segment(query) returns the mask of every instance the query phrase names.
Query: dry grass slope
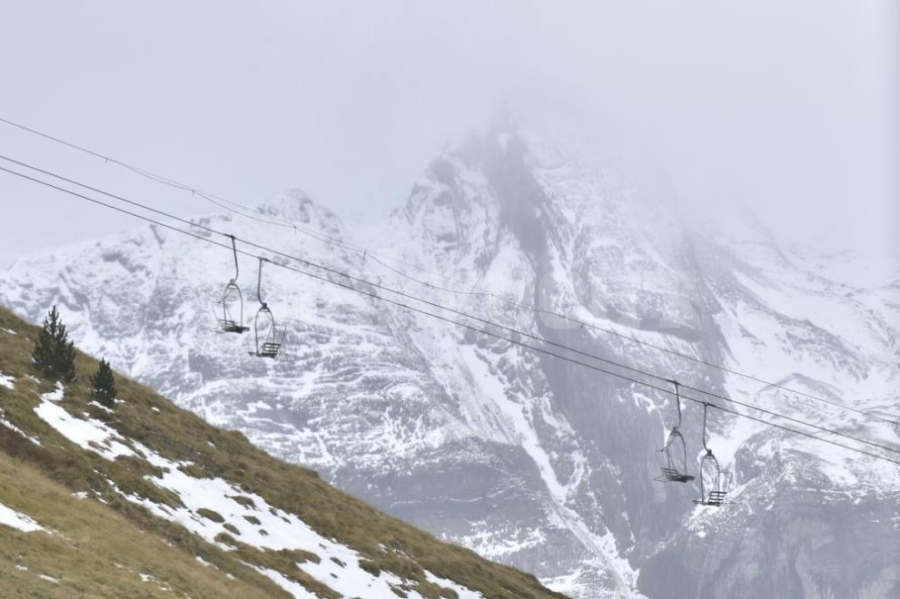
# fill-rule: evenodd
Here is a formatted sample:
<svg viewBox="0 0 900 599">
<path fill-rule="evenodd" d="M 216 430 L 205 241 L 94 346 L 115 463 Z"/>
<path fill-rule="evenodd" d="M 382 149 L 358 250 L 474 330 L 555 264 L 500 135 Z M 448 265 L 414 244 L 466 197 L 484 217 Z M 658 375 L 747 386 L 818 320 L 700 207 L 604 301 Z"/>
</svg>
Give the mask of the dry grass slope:
<svg viewBox="0 0 900 599">
<path fill-rule="evenodd" d="M 37 416 L 34 409 L 54 383 L 33 377 L 30 354 L 39 328 L 24 323 L 7 310 L 0 308 L 0 371 L 17 379 L 13 390 L 0 386 L 2 416 L 27 435 L 40 439 L 40 446 L 0 424 L 0 503 L 26 513 L 59 534 L 23 533 L 0 525 L 0 597 L 157 597 L 282 597 L 286 593 L 246 564 L 273 569 L 326 599 L 341 597 L 295 565 L 320 558 L 307 552 L 261 550 L 241 542 L 240 537 L 223 533 L 216 540 L 234 549 L 225 550 L 123 498 L 110 481 L 122 491 L 176 507 L 180 497 L 153 484 L 145 476 L 159 474 L 149 462 L 133 457 L 107 460 L 68 441 Z M 61 404 L 71 413 L 87 413 L 173 461 L 190 462 L 187 475 L 227 479 L 279 509 L 295 514 L 320 534 L 355 549 L 364 557 L 363 568 L 373 573 L 388 571 L 412 582 L 410 587 L 429 599 L 452 599 L 456 593 L 427 582 L 424 569 L 481 593 L 489 599 L 547 599 L 564 597 L 544 589 L 533 576 L 484 560 L 469 550 L 442 542 L 343 493 L 321 480 L 315 472 L 279 461 L 251 445 L 242 434 L 213 427 L 141 385 L 118 375 L 119 397 L 125 400 L 110 414 L 90 404 L 88 375 L 97 369 L 97 361 L 79 352 L 76 359 L 78 379 L 68 386 Z M 101 501 L 75 498 L 74 492 L 84 492 Z M 220 516 L 214 512 L 203 515 L 213 520 Z"/>
</svg>

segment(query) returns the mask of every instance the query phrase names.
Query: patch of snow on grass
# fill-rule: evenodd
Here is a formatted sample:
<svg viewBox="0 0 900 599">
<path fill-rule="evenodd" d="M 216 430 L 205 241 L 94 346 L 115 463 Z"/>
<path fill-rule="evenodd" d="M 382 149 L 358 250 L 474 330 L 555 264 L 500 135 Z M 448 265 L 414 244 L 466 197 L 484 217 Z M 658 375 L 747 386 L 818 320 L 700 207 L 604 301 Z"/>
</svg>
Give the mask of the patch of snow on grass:
<svg viewBox="0 0 900 599">
<path fill-rule="evenodd" d="M 115 440 L 117 436 L 116 431 L 104 424 L 90 419 L 80 419 L 73 416 L 60 406 L 45 401 L 33 409 L 39 416 L 67 439 L 83 448 L 97 453 L 107 459 L 112 460 L 121 455 L 135 456 L 135 452 L 123 444 Z M 48 394 L 41 396 L 47 399 Z"/>
<path fill-rule="evenodd" d="M 33 436 L 27 434 L 9 421 L 5 419 L 4 415 L 4 411 L 0 407 L 0 425 L 4 426 L 22 436 L 38 446 L 41 446 L 41 443 L 39 439 Z"/>
<path fill-rule="evenodd" d="M 93 401 L 89 402 L 90 407 L 91 406 L 97 408 L 110 414 L 112 414 L 113 410 L 101 404 L 96 401 Z"/>
<path fill-rule="evenodd" d="M 55 390 L 51 392 L 40 395 L 43 400 L 57 402 L 62 400 L 64 396 L 64 388 L 61 383 L 57 382 L 56 385 Z"/>
<path fill-rule="evenodd" d="M 457 584 L 450 580 L 441 578 L 426 570 L 424 572 L 426 579 L 431 583 L 455 591 L 459 599 L 484 599 L 484 596 L 480 592 L 476 592 Z"/>
<path fill-rule="evenodd" d="M 179 470 L 179 464 L 166 459 L 140 444 L 135 447 L 148 457 L 149 462 L 165 472 L 161 478 L 147 477 L 150 481 L 177 494 L 184 506 L 179 508 L 163 506 L 148 499 L 130 495 L 126 496 L 130 501 L 142 505 L 159 517 L 178 523 L 212 543 L 218 534 L 226 532 L 242 542 L 262 549 L 279 550 L 283 549 L 308 551 L 321 557 L 319 563 L 308 562 L 297 564 L 312 577 L 344 596 L 372 599 L 397 599 L 392 587 L 410 583 L 386 571 L 374 576 L 359 565 L 365 559 L 354 550 L 320 535 L 295 515 L 273 507 L 262 497 L 242 490 L 221 478 L 194 478 Z M 225 522 L 217 523 L 197 513 L 203 508 L 214 511 L 224 518 Z M 418 593 L 411 591 L 406 594 L 409 599 L 422 599 Z M 229 524 L 238 530 L 237 534 L 224 528 L 224 524 Z M 259 524 L 250 523 L 244 516 L 252 516 Z M 307 594 L 299 597 L 314 597 Z"/>
<path fill-rule="evenodd" d="M 279 572 L 274 570 L 257 567 L 250 565 L 257 571 L 291 594 L 296 599 L 318 599 L 318 596 L 312 593 L 301 585 L 287 578 Z"/>
<path fill-rule="evenodd" d="M 4 525 L 8 527 L 15 528 L 24 532 L 46 531 L 46 529 L 36 523 L 33 519 L 26 515 L 11 509 L 0 503 L 0 525 Z"/>
<path fill-rule="evenodd" d="M 3 327 L 2 331 L 8 334 L 16 336 L 17 334 L 16 332 L 10 329 L 4 328 Z"/>
<path fill-rule="evenodd" d="M 0 386 L 5 387 L 10 390 L 14 389 L 15 385 L 15 379 L 10 375 L 6 375 L 0 372 Z"/>
</svg>

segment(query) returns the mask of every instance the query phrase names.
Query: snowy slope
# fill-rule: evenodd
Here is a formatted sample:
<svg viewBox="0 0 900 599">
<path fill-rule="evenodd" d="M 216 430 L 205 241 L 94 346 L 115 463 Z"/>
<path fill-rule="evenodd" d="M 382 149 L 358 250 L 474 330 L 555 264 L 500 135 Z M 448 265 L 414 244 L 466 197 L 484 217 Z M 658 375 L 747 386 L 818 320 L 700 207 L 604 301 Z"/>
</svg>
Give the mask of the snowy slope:
<svg viewBox="0 0 900 599">
<path fill-rule="evenodd" d="M 486 555 L 532 571 L 555 588 L 578 597 L 633 596 L 664 597 L 670 585 L 689 596 L 773 597 L 762 559 L 778 546 L 796 574 L 785 578 L 786 597 L 857 591 L 890 578 L 889 564 L 898 562 L 897 467 L 719 412 L 712 412 L 709 443 L 733 479 L 730 507 L 716 511 L 693 508 L 697 488 L 657 483 L 656 455 L 675 414 L 671 396 L 324 283 L 266 265 L 265 299 L 289 331 L 285 355 L 272 362 L 247 356 L 248 338 L 215 333 L 209 306 L 232 272 L 229 253 L 168 232 L 142 228 L 119 236 L 22 259 L 1 277 L 0 301 L 35 321 L 56 302 L 79 343 L 217 424 L 238 428 L 268 452 L 318 469 L 327 479 L 414 523 Z M 227 215 L 206 217 L 202 223 L 431 301 L 432 305 L 363 286 L 371 292 L 506 336 L 477 318 L 827 427 L 897 447 L 898 427 L 677 356 L 688 355 L 893 421 L 899 420 L 900 288 L 896 282 L 864 287 L 825 271 L 814 258 L 784 252 L 757 223 L 739 216 L 709 234 L 685 226 L 675 207 L 622 182 L 580 148 L 503 122 L 436 158 L 378 232 L 364 231 L 374 255 L 352 250 L 358 232 L 344 230 L 338 218 L 297 192 L 261 204 L 260 213 L 302 226 L 299 232 Z M 850 572 L 821 574 L 837 537 L 809 536 L 829 521 L 860 530 L 894 513 L 893 525 L 878 535 L 882 553 L 870 579 L 860 581 Z M 700 409 L 686 403 L 683 433 L 699 457 Z M 250 301 L 255 297 L 253 259 L 241 258 L 241 282 Z M 780 524 L 803 513 L 810 525 L 787 539 Z M 709 562 L 710 546 L 720 555 L 742 555 L 743 563 Z M 528 306 L 573 317 L 588 327 L 532 310 Z M 814 537 L 822 550 L 812 555 L 798 550 Z M 325 272 L 295 262 L 297 268 L 329 277 Z M 880 516 L 859 505 L 880 505 Z"/>
<path fill-rule="evenodd" d="M 0 584 L 1 595 L 10 597 L 31 586 L 29 576 L 53 573 L 46 581 L 58 586 L 47 597 L 88 590 L 104 596 L 132 596 L 143 583 L 180 596 L 205 596 L 215 588 L 209 578 L 234 589 L 226 596 L 248 596 L 248 583 L 258 596 L 273 596 L 272 582 L 289 596 L 305 599 L 330 598 L 456 597 L 466 599 L 493 597 L 562 597 L 542 589 L 534 578 L 486 561 L 465 550 L 446 545 L 324 484 L 315 473 L 282 463 L 253 447 L 240 434 L 215 429 L 134 383 L 118 377 L 119 395 L 108 407 L 90 399 L 84 375 L 65 385 L 40 379 L 23 358 L 31 351 L 36 333 L 5 310 L 0 310 L 0 323 L 14 325 L 21 334 L 1 331 L 0 366 L 8 370 L 0 394 L 0 529 L 3 569 L 15 563 L 17 572 L 37 571 Z M 138 537 L 137 546 L 112 549 L 107 535 Z M 113 523 L 92 521 L 88 540 L 77 529 L 96 513 Z M 90 568 L 81 570 L 69 557 L 80 552 L 89 552 Z M 155 542 L 174 550 L 164 557 L 151 548 Z M 79 369 L 97 365 L 83 356 L 76 356 Z M 181 571 L 195 569 L 192 579 L 182 578 Z"/>
</svg>

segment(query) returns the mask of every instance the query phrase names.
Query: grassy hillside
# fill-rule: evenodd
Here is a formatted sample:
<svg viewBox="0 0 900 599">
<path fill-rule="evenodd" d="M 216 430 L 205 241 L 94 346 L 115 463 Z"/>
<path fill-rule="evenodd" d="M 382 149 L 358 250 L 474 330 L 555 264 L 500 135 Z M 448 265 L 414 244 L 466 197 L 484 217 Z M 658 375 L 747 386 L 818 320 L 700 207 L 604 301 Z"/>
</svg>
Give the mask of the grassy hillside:
<svg viewBox="0 0 900 599">
<path fill-rule="evenodd" d="M 60 390 L 54 382 L 36 377 L 31 366 L 31 354 L 38 330 L 0 307 L 0 506 L 30 517 L 45 530 L 26 532 L 0 523 L 0 597 L 291 597 L 290 588 L 297 597 L 377 597 L 379 588 L 388 588 L 396 597 L 519 599 L 562 597 L 543 588 L 533 576 L 483 560 L 470 551 L 441 542 L 329 486 L 312 471 L 281 462 L 251 445 L 240 433 L 215 428 L 144 387 L 118 375 L 119 400 L 112 411 L 90 401 L 88 377 L 98 366 L 93 357 L 77 354 L 78 379 Z"/>
</svg>

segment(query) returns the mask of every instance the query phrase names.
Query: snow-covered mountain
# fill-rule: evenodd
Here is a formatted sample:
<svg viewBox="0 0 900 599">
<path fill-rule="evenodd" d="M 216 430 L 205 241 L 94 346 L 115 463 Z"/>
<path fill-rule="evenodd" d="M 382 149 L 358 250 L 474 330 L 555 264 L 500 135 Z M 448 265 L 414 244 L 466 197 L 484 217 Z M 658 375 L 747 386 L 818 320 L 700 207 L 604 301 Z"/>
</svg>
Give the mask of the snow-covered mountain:
<svg viewBox="0 0 900 599">
<path fill-rule="evenodd" d="M 708 443 L 731 481 L 726 507 L 695 507 L 696 486 L 658 483 L 658 454 L 677 411 L 671 394 L 525 348 L 516 342 L 529 343 L 667 390 L 671 386 L 636 369 L 900 450 L 900 410 L 900 273 L 876 286 L 860 288 L 828 275 L 813 259 L 784 252 L 757 222 L 738 214 L 711 233 L 686 226 L 675 207 L 622 182 L 584 151 L 505 122 L 442 153 L 383 224 L 367 225 L 383 239 L 373 253 L 357 249 L 360 235 L 301 192 L 285 193 L 257 207 L 269 218 L 297 224 L 295 230 L 224 213 L 197 220 L 197 224 L 237 236 L 239 249 L 263 253 L 240 242 L 247 239 L 312 263 L 266 254 L 275 262 L 368 292 L 363 294 L 268 263 L 263 273 L 264 299 L 288 332 L 283 356 L 271 361 L 248 356 L 249 336 L 218 333 L 210 307 L 234 272 L 230 252 L 163 229 L 145 226 L 100 241 L 24 257 L 0 277 L 0 301 L 35 322 L 58 303 L 77 343 L 219 425 L 237 428 L 270 453 L 317 469 L 330 481 L 409 521 L 488 556 L 533 572 L 551 587 L 577 597 L 900 597 L 900 467 L 711 408 Z M 682 427 L 695 473 L 702 448 L 701 408 L 687 400 Z M 246 321 L 255 313 L 256 260 L 240 257 Z M 776 422 L 895 459 L 900 455 L 776 418 Z M 772 417 L 690 391 L 692 398 L 770 421 Z M 378 289 L 322 269 L 318 265 L 381 284 Z M 398 303 L 469 325 L 465 328 L 407 309 Z M 624 363 L 630 371 L 583 355 Z M 224 240 L 199 228 L 192 232 Z"/>
<path fill-rule="evenodd" d="M 218 429 L 139 384 L 116 374 L 115 397 L 97 398 L 92 389 L 98 362 L 74 351 L 75 375 L 65 385 L 45 376 L 29 359 L 42 332 L 0 307 L 0 548 L 0 597 L 37 596 L 63 599 L 74 596 L 119 597 L 211 597 L 323 599 L 376 599 L 453 597 L 459 599 L 564 599 L 563 595 L 544 589 L 533 576 L 484 560 L 469 550 L 440 541 L 335 489 L 310 470 L 283 462 L 256 448 L 242 434 Z"/>
</svg>

